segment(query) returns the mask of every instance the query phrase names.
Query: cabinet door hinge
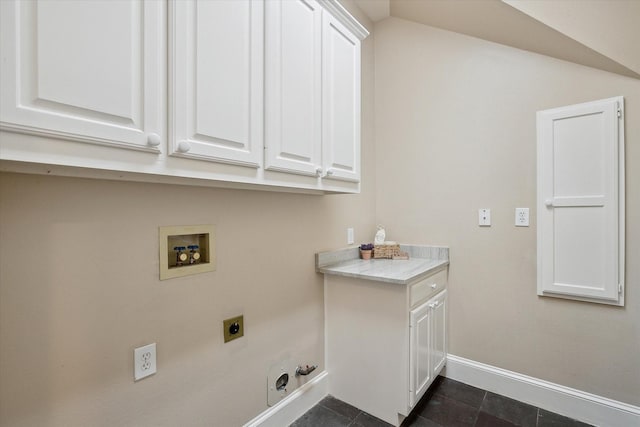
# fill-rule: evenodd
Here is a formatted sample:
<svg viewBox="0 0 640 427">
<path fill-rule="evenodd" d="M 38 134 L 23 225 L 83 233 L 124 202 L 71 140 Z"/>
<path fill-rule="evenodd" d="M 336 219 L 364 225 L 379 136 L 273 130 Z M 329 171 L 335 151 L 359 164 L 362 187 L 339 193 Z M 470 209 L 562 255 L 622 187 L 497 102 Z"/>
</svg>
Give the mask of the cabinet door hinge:
<svg viewBox="0 0 640 427">
<path fill-rule="evenodd" d="M 622 118 L 622 112 L 620 108 L 618 108 L 617 111 L 617 116 L 618 118 Z"/>
<path fill-rule="evenodd" d="M 620 283 L 619 282 L 618 289 L 619 294 L 622 294 L 622 284 Z"/>
</svg>

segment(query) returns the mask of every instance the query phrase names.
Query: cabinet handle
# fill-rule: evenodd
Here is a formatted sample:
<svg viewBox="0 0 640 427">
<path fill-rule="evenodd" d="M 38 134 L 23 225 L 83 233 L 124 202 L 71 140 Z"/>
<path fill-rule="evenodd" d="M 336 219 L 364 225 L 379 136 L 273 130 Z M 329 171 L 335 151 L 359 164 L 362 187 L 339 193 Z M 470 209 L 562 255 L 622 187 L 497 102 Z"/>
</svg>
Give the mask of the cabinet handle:
<svg viewBox="0 0 640 427">
<path fill-rule="evenodd" d="M 161 140 L 159 135 L 154 133 L 150 133 L 147 138 L 147 144 L 152 147 L 156 147 L 160 145 L 161 144 Z"/>
<path fill-rule="evenodd" d="M 434 283 L 430 286 L 433 290 L 434 289 L 438 286 L 436 285 L 438 284 Z"/>
<path fill-rule="evenodd" d="M 439 302 L 436 302 L 429 304 L 429 307 L 433 309 L 433 308 L 437 307 L 438 303 Z"/>
<path fill-rule="evenodd" d="M 178 145 L 177 150 L 178 152 L 183 153 L 190 151 L 191 147 L 190 143 L 186 141 L 181 141 Z"/>
<path fill-rule="evenodd" d="M 334 174 L 334 171 L 332 169 L 328 169 L 326 172 L 326 176 L 330 176 Z"/>
<path fill-rule="evenodd" d="M 553 201 L 550 199 L 546 199 L 544 203 L 546 207 L 553 207 Z"/>
<path fill-rule="evenodd" d="M 323 172 L 323 169 L 321 167 L 317 167 L 319 168 L 316 168 L 316 176 L 321 177 Z"/>
</svg>

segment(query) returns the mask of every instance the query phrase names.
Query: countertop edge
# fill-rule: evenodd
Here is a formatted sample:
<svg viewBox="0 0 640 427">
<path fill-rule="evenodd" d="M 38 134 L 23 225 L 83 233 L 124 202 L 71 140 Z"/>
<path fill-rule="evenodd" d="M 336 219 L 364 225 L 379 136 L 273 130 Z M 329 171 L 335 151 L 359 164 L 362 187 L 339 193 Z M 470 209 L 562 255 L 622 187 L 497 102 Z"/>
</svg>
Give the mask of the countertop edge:
<svg viewBox="0 0 640 427">
<path fill-rule="evenodd" d="M 447 268 L 449 264 L 449 248 L 445 247 L 424 245 L 405 245 L 401 244 L 401 249 L 409 253 L 411 259 L 430 260 L 433 264 L 418 272 L 414 275 L 404 278 L 397 278 L 391 277 L 395 274 L 375 274 L 359 271 L 345 271 L 339 267 L 347 263 L 359 262 L 359 251 L 358 247 L 353 247 L 343 248 L 333 251 L 320 252 L 315 254 L 316 268 L 316 272 L 330 275 L 403 285 L 409 285 L 413 283 Z M 378 262 L 374 259 L 369 261 L 362 260 L 363 263 L 367 262 Z"/>
<path fill-rule="evenodd" d="M 316 272 L 336 276 L 365 280 L 395 284 L 404 285 L 409 285 L 422 280 L 422 279 L 445 269 L 449 266 L 449 260 L 442 260 L 442 262 L 437 264 L 430 268 L 408 279 L 403 280 L 401 279 L 394 279 L 386 277 L 377 276 L 354 273 L 349 273 L 332 270 L 330 266 L 320 267 L 316 268 Z"/>
</svg>

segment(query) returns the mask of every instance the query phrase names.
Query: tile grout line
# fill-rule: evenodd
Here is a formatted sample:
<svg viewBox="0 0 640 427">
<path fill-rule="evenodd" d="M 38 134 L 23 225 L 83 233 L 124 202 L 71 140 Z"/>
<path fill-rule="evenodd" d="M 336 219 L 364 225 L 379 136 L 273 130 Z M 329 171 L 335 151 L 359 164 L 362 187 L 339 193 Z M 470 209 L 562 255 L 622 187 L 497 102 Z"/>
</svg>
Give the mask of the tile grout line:
<svg viewBox="0 0 640 427">
<path fill-rule="evenodd" d="M 360 410 L 357 415 L 352 419 L 354 420 L 350 420 L 348 427 L 355 426 L 355 423 L 357 419 L 364 411 Z"/>
<path fill-rule="evenodd" d="M 348 427 L 352 425 L 358 417 L 364 411 L 360 410 L 357 411 L 359 411 L 353 419 L 351 419 L 347 416 L 340 413 L 330 408 L 319 402 L 318 404 L 324 408 L 335 414 L 344 418 L 348 420 L 349 422 Z"/>
<path fill-rule="evenodd" d="M 473 425 L 475 426 L 476 425 L 478 421 L 479 415 L 482 409 L 482 404 L 483 404 L 485 400 L 487 395 L 487 391 L 485 389 L 484 393 L 483 398 L 479 405 Z"/>
</svg>

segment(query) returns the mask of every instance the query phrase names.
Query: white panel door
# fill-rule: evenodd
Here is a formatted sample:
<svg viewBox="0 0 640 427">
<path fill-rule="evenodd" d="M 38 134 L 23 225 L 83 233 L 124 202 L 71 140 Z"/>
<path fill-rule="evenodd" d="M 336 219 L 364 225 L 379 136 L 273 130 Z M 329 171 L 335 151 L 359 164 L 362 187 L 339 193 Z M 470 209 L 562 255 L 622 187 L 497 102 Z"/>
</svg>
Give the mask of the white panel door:
<svg viewBox="0 0 640 427">
<path fill-rule="evenodd" d="M 409 403 L 410 409 L 415 405 L 431 383 L 432 379 L 431 372 L 430 342 L 432 315 L 432 301 L 428 301 L 410 312 L 410 353 L 409 370 L 410 376 Z"/>
<path fill-rule="evenodd" d="M 313 176 L 321 174 L 322 165 L 321 160 L 321 95 L 321 80 L 322 76 L 321 59 L 322 10 L 315 0 L 292 0 L 288 1 L 266 1 L 265 6 L 265 118 L 265 169 Z"/>
<path fill-rule="evenodd" d="M 164 135 L 164 72 L 166 61 L 164 38 L 165 6 L 160 2 L 94 0 L 90 1 L 47 0 L 43 1 L 0 1 L 1 29 L 1 128 L 5 130 L 155 152 L 159 152 Z"/>
<path fill-rule="evenodd" d="M 538 294 L 543 295 L 560 295 L 621 305 L 622 278 L 624 255 L 624 211 L 623 207 L 624 193 L 622 117 L 623 101 L 622 97 L 538 112 Z"/>
<path fill-rule="evenodd" d="M 169 120 L 171 143 L 170 155 L 234 164 L 256 168 L 260 167 L 263 147 L 263 2 L 258 0 L 178 0 L 170 2 L 170 116 Z"/>
<path fill-rule="evenodd" d="M 440 373 L 446 362 L 447 349 L 446 342 L 446 307 L 447 293 L 444 291 L 429 302 L 433 310 L 432 315 L 431 348 L 430 347 L 431 365 L 431 375 L 433 379 Z"/>
<path fill-rule="evenodd" d="M 326 12 L 323 16 L 323 121 L 323 161 L 326 179 L 335 179 L 356 182 L 360 182 L 360 40 L 346 29 L 338 20 Z"/>
</svg>

